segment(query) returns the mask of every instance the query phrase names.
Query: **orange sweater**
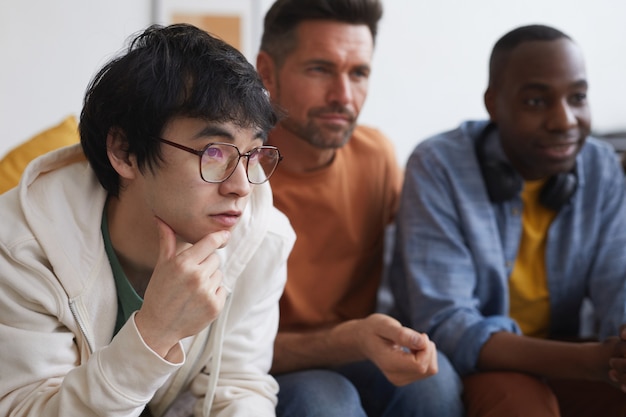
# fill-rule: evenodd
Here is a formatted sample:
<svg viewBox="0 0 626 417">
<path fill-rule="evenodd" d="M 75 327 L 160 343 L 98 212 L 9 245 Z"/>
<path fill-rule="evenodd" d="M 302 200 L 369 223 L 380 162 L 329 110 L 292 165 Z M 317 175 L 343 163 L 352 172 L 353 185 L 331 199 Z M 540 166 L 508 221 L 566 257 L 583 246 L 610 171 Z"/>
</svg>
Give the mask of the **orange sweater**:
<svg viewBox="0 0 626 417">
<path fill-rule="evenodd" d="M 297 235 L 297 240 L 288 261 L 288 280 L 280 304 L 281 312 L 280 329 L 304 329 L 318 327 L 368 315 L 373 312 L 382 271 L 384 235 L 385 227 L 390 223 L 397 208 L 402 178 L 393 147 L 389 140 L 376 129 L 358 126 L 348 144 L 338 150 L 332 163 L 324 169 L 305 174 L 296 174 L 279 168 L 270 181 L 273 190 L 275 206 L 288 216 Z"/>
</svg>

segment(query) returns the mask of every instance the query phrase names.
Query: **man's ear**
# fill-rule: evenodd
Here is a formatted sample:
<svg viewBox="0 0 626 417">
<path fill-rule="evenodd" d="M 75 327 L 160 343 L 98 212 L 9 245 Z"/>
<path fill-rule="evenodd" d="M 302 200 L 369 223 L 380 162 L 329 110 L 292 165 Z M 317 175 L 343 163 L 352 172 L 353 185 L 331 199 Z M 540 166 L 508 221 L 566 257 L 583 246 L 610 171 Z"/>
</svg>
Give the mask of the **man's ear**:
<svg viewBox="0 0 626 417">
<path fill-rule="evenodd" d="M 486 89 L 484 96 L 484 104 L 492 122 L 496 122 L 497 115 L 496 108 L 496 95 L 494 90 L 491 86 Z"/>
<path fill-rule="evenodd" d="M 260 51 L 257 56 L 256 68 L 261 78 L 266 89 L 269 93 L 270 97 L 276 94 L 277 84 L 277 76 L 276 72 L 277 68 L 274 60 L 269 54 L 264 51 Z"/>
<path fill-rule="evenodd" d="M 135 177 L 137 171 L 136 160 L 128 151 L 128 143 L 125 134 L 120 129 L 112 128 L 108 132 L 106 141 L 107 153 L 110 163 L 116 171 L 122 178 L 131 179 Z"/>
</svg>

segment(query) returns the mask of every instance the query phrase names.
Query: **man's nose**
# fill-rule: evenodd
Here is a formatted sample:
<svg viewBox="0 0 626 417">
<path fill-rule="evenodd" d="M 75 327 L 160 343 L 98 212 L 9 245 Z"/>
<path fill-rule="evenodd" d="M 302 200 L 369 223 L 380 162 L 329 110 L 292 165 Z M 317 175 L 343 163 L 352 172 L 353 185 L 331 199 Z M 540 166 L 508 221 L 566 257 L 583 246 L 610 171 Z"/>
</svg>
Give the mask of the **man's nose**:
<svg viewBox="0 0 626 417">
<path fill-rule="evenodd" d="M 561 99 L 552 107 L 549 116 L 549 128 L 553 130 L 566 130 L 577 125 L 578 124 L 578 120 L 576 116 L 576 109 L 571 106 L 567 99 Z"/>
<path fill-rule="evenodd" d="M 329 89 L 328 94 L 328 101 L 338 103 L 344 106 L 350 103 L 353 98 L 352 83 L 349 76 L 346 74 L 338 74 L 334 79 Z"/>
</svg>

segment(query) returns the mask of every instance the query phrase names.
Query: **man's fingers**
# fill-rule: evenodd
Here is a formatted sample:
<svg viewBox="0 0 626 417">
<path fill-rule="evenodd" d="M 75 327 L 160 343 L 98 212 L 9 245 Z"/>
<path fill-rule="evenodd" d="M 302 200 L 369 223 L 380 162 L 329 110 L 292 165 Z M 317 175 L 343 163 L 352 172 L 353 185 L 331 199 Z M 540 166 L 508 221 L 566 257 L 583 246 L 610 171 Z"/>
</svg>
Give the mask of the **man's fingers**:
<svg viewBox="0 0 626 417">
<path fill-rule="evenodd" d="M 180 251 L 180 253 L 199 264 L 210 256 L 217 249 L 224 247 L 227 243 L 230 237 L 230 231 L 222 230 L 207 235 L 194 244 Z M 159 218 L 155 216 L 155 220 L 157 224 L 159 239 L 159 257 L 163 259 L 168 259 L 174 257 L 179 251 L 177 238 L 175 232 L 169 225 Z"/>
<path fill-rule="evenodd" d="M 393 343 L 397 345 L 412 351 L 417 351 L 426 349 L 428 346 L 429 340 L 428 336 L 407 327 L 398 327 L 387 333 L 388 337 L 385 337 Z"/>
<path fill-rule="evenodd" d="M 196 263 L 200 264 L 218 249 L 224 247 L 228 241 L 230 236 L 230 232 L 224 230 L 210 233 L 191 246 L 180 253 L 188 257 Z"/>
<path fill-rule="evenodd" d="M 403 328 L 401 335 L 401 345 L 413 351 L 426 349 L 428 347 L 429 339 L 427 335 L 420 333 L 408 328 Z"/>
<path fill-rule="evenodd" d="M 408 327 L 403 326 L 399 321 L 388 316 L 380 314 L 373 314 L 368 319 L 375 324 L 376 332 L 378 336 L 388 340 L 393 344 L 412 350 L 421 350 L 426 349 L 429 342 L 429 339 L 427 335 L 418 332 Z"/>
</svg>

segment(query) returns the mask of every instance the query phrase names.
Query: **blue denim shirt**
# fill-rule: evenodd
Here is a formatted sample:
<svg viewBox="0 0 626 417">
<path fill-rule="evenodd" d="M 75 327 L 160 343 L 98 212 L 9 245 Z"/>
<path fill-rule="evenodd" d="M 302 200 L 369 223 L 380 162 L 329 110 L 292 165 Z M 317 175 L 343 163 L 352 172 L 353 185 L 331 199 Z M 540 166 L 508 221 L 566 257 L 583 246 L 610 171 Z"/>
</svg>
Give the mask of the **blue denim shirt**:
<svg viewBox="0 0 626 417">
<path fill-rule="evenodd" d="M 399 319 L 406 324 L 428 334 L 453 363 L 461 375 L 474 371 L 480 350 L 492 333 L 503 331 L 521 333 L 518 326 L 509 316 L 508 281 L 516 258 L 522 230 L 521 218 L 522 202 L 519 196 L 503 203 L 493 203 L 489 200 L 475 153 L 475 141 L 485 127 L 487 122 L 465 122 L 457 129 L 425 140 L 416 147 L 407 164 L 402 198 L 396 222 L 396 242 L 388 277 Z M 579 311 L 584 298 L 588 297 L 593 305 L 600 338 L 616 334 L 620 325 L 626 322 L 626 208 L 624 175 L 617 157 L 611 146 L 589 137 L 577 157 L 578 189 L 559 212 L 549 228 L 545 253 L 551 312 L 551 337 L 577 336 L 579 326 Z"/>
</svg>

